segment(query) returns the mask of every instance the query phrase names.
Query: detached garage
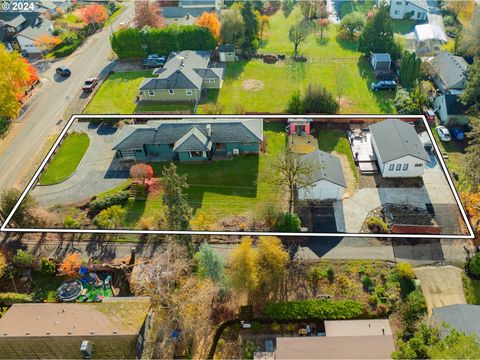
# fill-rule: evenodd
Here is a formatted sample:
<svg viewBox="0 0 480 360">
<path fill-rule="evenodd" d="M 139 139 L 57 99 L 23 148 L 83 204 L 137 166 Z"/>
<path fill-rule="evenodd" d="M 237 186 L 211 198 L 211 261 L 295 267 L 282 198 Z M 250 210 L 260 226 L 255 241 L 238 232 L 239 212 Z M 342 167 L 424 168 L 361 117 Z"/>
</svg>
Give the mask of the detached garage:
<svg viewBox="0 0 480 360">
<path fill-rule="evenodd" d="M 308 178 L 302 182 L 309 184 L 298 188 L 298 196 L 299 200 L 342 200 L 345 192 L 346 184 L 340 159 L 335 156 L 323 151 L 318 150 L 302 156 L 300 160 L 312 167 L 312 171 Z"/>
<path fill-rule="evenodd" d="M 374 71 L 389 71 L 391 67 L 391 58 L 389 54 L 387 53 L 371 53 L 370 61 Z"/>
</svg>

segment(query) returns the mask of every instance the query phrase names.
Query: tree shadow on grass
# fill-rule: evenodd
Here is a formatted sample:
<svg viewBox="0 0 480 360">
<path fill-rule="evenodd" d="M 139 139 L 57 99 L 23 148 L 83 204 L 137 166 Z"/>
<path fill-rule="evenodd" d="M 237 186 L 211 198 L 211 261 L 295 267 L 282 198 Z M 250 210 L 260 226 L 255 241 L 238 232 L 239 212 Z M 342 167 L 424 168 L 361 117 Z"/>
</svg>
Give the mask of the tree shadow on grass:
<svg viewBox="0 0 480 360">
<path fill-rule="evenodd" d="M 358 51 L 358 43 L 359 42 L 346 40 L 339 38 L 337 35 L 335 39 L 341 48 L 348 50 L 354 51 Z"/>
<path fill-rule="evenodd" d="M 236 80 L 240 78 L 243 72 L 245 67 L 248 63 L 251 60 L 243 60 L 241 61 L 233 62 L 228 64 L 225 74 L 225 80 L 227 81 L 232 80 Z"/>
<path fill-rule="evenodd" d="M 139 220 L 141 219 L 145 212 L 146 204 L 146 200 L 136 199 L 129 199 L 125 207 L 127 211 L 125 218 L 125 228 L 131 229 L 135 228 Z"/>
</svg>

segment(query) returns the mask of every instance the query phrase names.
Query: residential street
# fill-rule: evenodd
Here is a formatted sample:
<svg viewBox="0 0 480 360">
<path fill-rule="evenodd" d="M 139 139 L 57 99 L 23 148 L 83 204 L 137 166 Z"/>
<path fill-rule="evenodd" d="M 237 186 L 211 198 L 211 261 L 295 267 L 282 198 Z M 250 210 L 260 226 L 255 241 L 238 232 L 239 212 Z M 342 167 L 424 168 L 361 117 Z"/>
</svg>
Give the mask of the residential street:
<svg viewBox="0 0 480 360">
<path fill-rule="evenodd" d="M 93 75 L 104 74 L 109 70 L 111 50 L 109 39 L 112 30 L 115 30 L 119 23 L 133 19 L 134 2 L 125 2 L 122 12 L 112 24 L 92 36 L 73 54 L 66 58 L 59 61 L 50 63 L 50 67 L 40 75 L 42 84 L 28 104 L 25 112 L 19 117 L 9 133 L 0 143 L 0 188 L 5 188 L 13 186 L 24 186 L 35 169 L 33 165 L 41 160 L 41 156 L 49 138 L 60 130 L 68 120 L 69 112 L 77 110 L 74 103 L 85 97 L 80 90 L 85 79 Z M 59 66 L 68 66 L 73 74 L 67 79 L 59 79 L 55 74 L 55 69 Z"/>
</svg>

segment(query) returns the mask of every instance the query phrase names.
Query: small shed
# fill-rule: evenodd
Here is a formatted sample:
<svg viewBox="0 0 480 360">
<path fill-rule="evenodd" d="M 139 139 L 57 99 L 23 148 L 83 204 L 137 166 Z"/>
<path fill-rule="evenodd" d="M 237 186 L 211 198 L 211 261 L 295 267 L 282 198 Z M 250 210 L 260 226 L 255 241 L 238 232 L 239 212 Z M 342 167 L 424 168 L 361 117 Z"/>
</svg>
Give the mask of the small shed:
<svg viewBox="0 0 480 360">
<path fill-rule="evenodd" d="M 217 47 L 217 51 L 219 55 L 219 58 L 220 62 L 234 62 L 235 60 L 235 45 L 228 45 L 224 44 Z"/>
<path fill-rule="evenodd" d="M 391 58 L 389 54 L 387 53 L 371 53 L 370 61 L 374 71 L 389 71 L 391 68 Z"/>
<path fill-rule="evenodd" d="M 339 158 L 326 152 L 319 150 L 317 150 L 301 157 L 301 161 L 310 166 L 311 166 L 312 170 L 305 182 L 309 184 L 309 185 L 298 188 L 298 198 L 301 200 L 343 200 L 346 184 L 341 162 Z"/>
</svg>

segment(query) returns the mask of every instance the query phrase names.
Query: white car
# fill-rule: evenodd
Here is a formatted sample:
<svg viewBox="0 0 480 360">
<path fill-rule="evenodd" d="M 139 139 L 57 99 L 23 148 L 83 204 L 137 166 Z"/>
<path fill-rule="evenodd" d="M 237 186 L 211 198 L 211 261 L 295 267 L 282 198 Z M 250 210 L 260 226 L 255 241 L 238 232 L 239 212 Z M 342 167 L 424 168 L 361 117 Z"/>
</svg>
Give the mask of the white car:
<svg viewBox="0 0 480 360">
<path fill-rule="evenodd" d="M 451 135 L 449 131 L 446 127 L 442 126 L 438 126 L 436 129 L 437 131 L 438 137 L 439 135 L 440 140 L 447 142 L 451 141 Z"/>
</svg>

